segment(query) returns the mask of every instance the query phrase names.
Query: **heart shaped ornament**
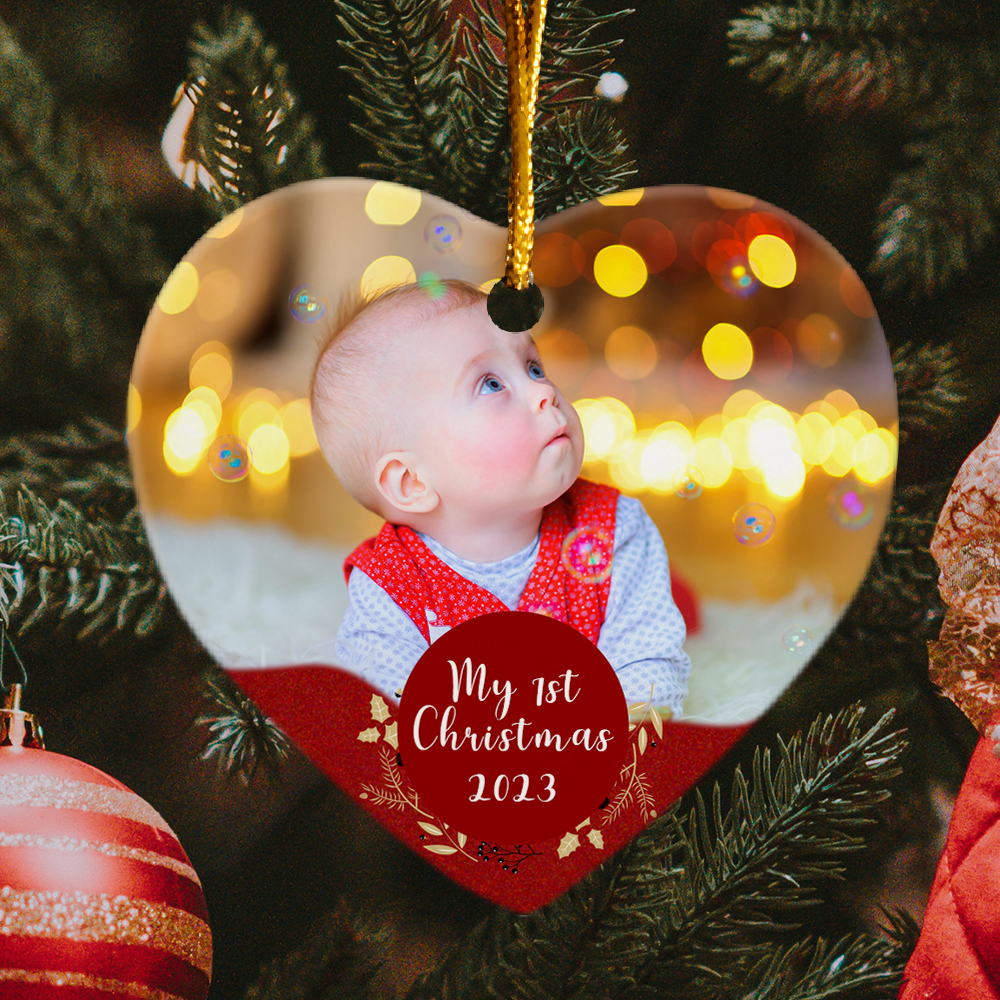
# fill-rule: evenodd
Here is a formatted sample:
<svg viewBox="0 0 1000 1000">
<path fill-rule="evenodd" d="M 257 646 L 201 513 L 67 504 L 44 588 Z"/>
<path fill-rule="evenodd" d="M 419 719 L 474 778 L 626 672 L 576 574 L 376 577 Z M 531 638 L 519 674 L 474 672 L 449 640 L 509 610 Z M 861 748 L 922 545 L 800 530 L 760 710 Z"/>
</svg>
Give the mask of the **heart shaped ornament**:
<svg viewBox="0 0 1000 1000">
<path fill-rule="evenodd" d="M 584 204 L 538 223 L 533 266 L 546 306 L 532 337 L 499 333 L 469 287 L 488 290 L 503 273 L 507 233 L 434 196 L 380 181 L 329 179 L 284 188 L 226 217 L 191 249 L 164 286 L 139 343 L 130 393 L 129 438 L 136 486 L 150 541 L 176 603 L 206 646 L 256 701 L 343 790 L 413 849 L 458 883 L 508 908 L 528 912 L 556 897 L 634 836 L 721 758 L 805 666 L 858 588 L 877 543 L 891 495 L 898 439 L 892 364 L 871 300 L 856 274 L 824 239 L 782 210 L 735 192 L 696 187 L 638 188 Z M 343 472 L 343 447 L 368 455 L 346 427 L 404 426 L 430 411 L 440 417 L 420 439 L 396 442 L 373 481 Z M 420 470 L 450 512 L 489 498 L 489 545 L 419 507 Z M 345 355 L 325 349 L 355 300 L 407 285 L 361 315 L 369 332 Z M 535 538 L 507 531 L 509 508 L 537 486 L 542 519 Z M 410 508 L 390 525 L 370 509 L 387 496 Z M 310 380 L 322 354 L 317 395 L 340 386 L 311 420 Z M 546 440 L 533 443 L 537 416 L 553 422 Z"/>
</svg>

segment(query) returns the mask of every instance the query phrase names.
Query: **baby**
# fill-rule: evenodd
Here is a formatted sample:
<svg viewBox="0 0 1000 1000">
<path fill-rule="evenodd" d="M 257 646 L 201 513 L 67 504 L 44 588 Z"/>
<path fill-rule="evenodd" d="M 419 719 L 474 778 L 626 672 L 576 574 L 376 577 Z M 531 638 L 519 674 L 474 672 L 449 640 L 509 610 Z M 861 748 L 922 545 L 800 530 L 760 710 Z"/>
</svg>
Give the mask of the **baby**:
<svg viewBox="0 0 1000 1000">
<path fill-rule="evenodd" d="M 531 335 L 500 330 L 488 316 L 485 293 L 461 281 L 399 287 L 344 312 L 316 364 L 311 392 L 313 422 L 324 455 L 348 493 L 387 521 L 378 536 L 363 543 L 346 560 L 349 606 L 336 638 L 336 660 L 386 693 L 397 693 L 430 643 L 449 628 L 480 614 L 505 610 L 539 611 L 569 624 L 593 641 L 615 669 L 628 700 L 646 702 L 653 684 L 653 703 L 679 712 L 691 663 L 682 649 L 686 626 L 671 597 L 667 557 L 659 532 L 639 502 L 609 487 L 579 479 L 585 445 L 578 413 L 546 375 Z"/>
</svg>

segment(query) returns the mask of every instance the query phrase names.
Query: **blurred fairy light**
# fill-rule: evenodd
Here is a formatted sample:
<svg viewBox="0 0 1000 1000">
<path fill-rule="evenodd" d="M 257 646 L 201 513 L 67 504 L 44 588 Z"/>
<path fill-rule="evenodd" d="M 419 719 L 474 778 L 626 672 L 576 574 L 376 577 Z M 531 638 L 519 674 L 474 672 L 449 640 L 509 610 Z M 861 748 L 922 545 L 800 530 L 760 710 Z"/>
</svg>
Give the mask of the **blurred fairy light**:
<svg viewBox="0 0 1000 1000">
<path fill-rule="evenodd" d="M 621 74 L 614 72 L 605 72 L 599 79 L 594 91 L 596 95 L 616 103 L 621 102 L 630 86 Z"/>
<path fill-rule="evenodd" d="M 188 308 L 196 298 L 199 287 L 199 273 L 193 264 L 187 261 L 180 261 L 168 277 L 157 297 L 156 301 L 161 310 L 168 315 L 179 314 Z"/>
<path fill-rule="evenodd" d="M 288 464 L 290 455 L 289 443 L 283 429 L 272 423 L 262 423 L 248 436 L 247 443 L 253 458 L 253 467 L 263 474 L 272 474 L 281 472 Z"/>
<path fill-rule="evenodd" d="M 796 273 L 796 260 L 793 249 L 780 237 L 769 234 L 761 234 L 751 240 L 747 252 L 750 269 L 763 284 L 775 288 L 784 288 L 793 281 Z"/>
<path fill-rule="evenodd" d="M 734 324 L 723 322 L 713 325 L 705 335 L 701 347 L 703 358 L 707 367 L 716 377 L 727 380 L 737 380 L 749 372 L 753 362 L 753 348 L 750 340 L 744 331 Z"/>
<path fill-rule="evenodd" d="M 749 481 L 763 484 L 774 497 L 789 500 L 801 493 L 810 470 L 817 469 L 836 479 L 851 473 L 866 484 L 877 484 L 895 471 L 899 443 L 893 430 L 878 427 L 874 418 L 858 406 L 852 395 L 837 389 L 824 399 L 810 404 L 802 416 L 750 390 L 740 390 L 729 397 L 720 413 L 710 414 L 694 428 L 672 419 L 653 427 L 640 428 L 628 406 L 613 397 L 578 400 L 575 405 L 585 432 L 585 463 L 603 463 L 613 484 L 624 490 L 676 493 L 675 478 L 684 468 L 695 467 L 709 489 L 720 488 L 738 471 Z"/>
<path fill-rule="evenodd" d="M 194 407 L 182 406 L 172 412 L 167 418 L 164 429 L 163 455 L 168 467 L 177 475 L 187 475 L 194 471 L 211 439 L 209 431 L 201 414 Z"/>
<path fill-rule="evenodd" d="M 290 455 L 294 457 L 301 457 L 318 450 L 319 446 L 311 416 L 311 410 L 309 400 L 305 398 L 298 398 L 285 405 L 280 412 L 281 425 L 288 439 Z"/>
<path fill-rule="evenodd" d="M 403 225 L 411 220 L 420 208 L 422 196 L 419 191 L 395 183 L 384 181 L 376 181 L 368 191 L 365 202 L 365 212 L 369 219 L 377 225 Z"/>
<path fill-rule="evenodd" d="M 417 279 L 413 264 L 407 258 L 397 255 L 387 255 L 378 258 L 370 263 L 363 273 L 360 284 L 361 295 L 366 298 L 372 297 L 381 291 L 398 285 L 415 283 Z"/>
<path fill-rule="evenodd" d="M 216 342 L 210 342 L 195 352 L 191 367 L 193 386 L 181 406 L 172 412 L 164 425 L 163 452 L 167 467 L 177 475 L 187 476 L 203 464 L 209 447 L 221 434 L 234 433 L 247 445 L 254 457 L 251 486 L 262 492 L 275 492 L 287 482 L 290 460 L 311 454 L 319 448 L 311 417 L 309 399 L 299 398 L 285 402 L 278 394 L 267 388 L 256 388 L 225 403 L 217 391 L 197 376 L 206 374 L 206 364 L 218 375 L 221 365 L 226 366 L 224 392 L 228 394 L 232 375 L 228 349 Z M 137 389 L 129 393 L 133 408 L 139 408 Z M 622 419 L 621 410 L 616 410 L 617 418 Z"/>
<path fill-rule="evenodd" d="M 138 389 L 130 382 L 128 387 L 127 408 L 127 433 L 131 433 L 138 425 L 142 414 L 142 401 Z"/>
</svg>

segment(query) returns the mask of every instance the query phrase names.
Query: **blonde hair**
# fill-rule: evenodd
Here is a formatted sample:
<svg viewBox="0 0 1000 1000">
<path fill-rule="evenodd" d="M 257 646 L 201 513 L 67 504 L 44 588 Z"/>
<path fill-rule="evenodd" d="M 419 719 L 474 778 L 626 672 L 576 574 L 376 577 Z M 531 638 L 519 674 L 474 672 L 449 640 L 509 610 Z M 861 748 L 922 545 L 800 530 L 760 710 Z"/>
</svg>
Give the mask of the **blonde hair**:
<svg viewBox="0 0 1000 1000">
<path fill-rule="evenodd" d="M 334 325 L 319 350 L 310 385 L 310 400 L 313 423 L 325 458 L 347 492 L 366 508 L 385 516 L 384 502 L 375 485 L 375 466 L 381 456 L 399 446 L 402 431 L 395 418 L 395 402 L 387 388 L 388 358 L 393 341 L 417 326 L 448 313 L 480 304 L 488 297 L 480 288 L 458 279 L 439 279 L 394 287 L 366 299 L 355 291 L 342 299 Z"/>
</svg>

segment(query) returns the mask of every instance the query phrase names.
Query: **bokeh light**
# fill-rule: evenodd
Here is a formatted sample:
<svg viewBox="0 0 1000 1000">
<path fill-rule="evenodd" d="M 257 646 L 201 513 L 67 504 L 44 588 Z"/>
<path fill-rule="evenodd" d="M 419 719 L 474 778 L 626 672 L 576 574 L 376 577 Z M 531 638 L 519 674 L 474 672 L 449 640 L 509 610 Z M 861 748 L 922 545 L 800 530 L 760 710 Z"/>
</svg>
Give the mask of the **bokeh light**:
<svg viewBox="0 0 1000 1000">
<path fill-rule="evenodd" d="M 645 285 L 648 275 L 645 263 L 641 255 L 631 247 L 616 243 L 605 247 L 598 252 L 594 260 L 594 274 L 597 284 L 608 294 L 621 298 L 628 297 L 635 294 Z"/>
<path fill-rule="evenodd" d="M 594 92 L 598 96 L 617 103 L 623 99 L 629 87 L 628 83 L 621 74 L 614 72 L 605 72 L 599 78 Z"/>
<path fill-rule="evenodd" d="M 547 233 L 538 237 L 535 242 L 532 258 L 532 268 L 536 284 L 563 287 L 569 284 L 582 274 L 586 263 L 585 251 L 578 241 L 563 233 Z"/>
<path fill-rule="evenodd" d="M 628 407 L 618 400 L 611 397 L 601 397 L 597 399 L 580 399 L 573 404 L 577 411 L 583 427 L 586 446 L 584 460 L 606 459 L 614 454 L 624 444 L 631 441 L 635 433 L 635 419 Z"/>
<path fill-rule="evenodd" d="M 139 423 L 142 413 L 142 403 L 140 394 L 137 388 L 130 382 L 128 387 L 127 408 L 127 433 L 130 433 Z"/>
<path fill-rule="evenodd" d="M 188 308 L 195 299 L 198 292 L 199 278 L 198 272 L 194 265 L 187 261 L 181 261 L 173 270 L 160 291 L 156 301 L 162 311 L 172 315 L 181 313 Z"/>
<path fill-rule="evenodd" d="M 659 273 L 671 265 L 677 257 L 677 245 L 675 237 L 662 222 L 649 218 L 632 219 L 622 227 L 620 242 L 638 251 L 642 257 L 649 273 Z"/>
<path fill-rule="evenodd" d="M 269 400 L 261 399 L 256 399 L 245 406 L 241 406 L 235 429 L 239 437 L 246 441 L 250 441 L 254 432 L 261 426 L 269 424 L 278 425 L 281 421 L 279 413 L 279 406 Z"/>
<path fill-rule="evenodd" d="M 206 232 L 205 237 L 215 239 L 222 239 L 228 236 L 237 229 L 243 218 L 243 207 L 241 206 L 219 221 Z"/>
<path fill-rule="evenodd" d="M 690 453 L 690 462 L 702 472 L 706 488 L 719 488 L 728 480 L 732 472 L 733 466 L 732 456 L 727 445 L 719 437 L 709 436 L 697 441 Z"/>
<path fill-rule="evenodd" d="M 784 288 L 793 281 L 796 273 L 796 261 L 794 252 L 787 242 L 778 236 L 767 234 L 761 234 L 752 239 L 747 250 L 749 265 L 753 272 L 762 283 L 773 288 Z"/>
<path fill-rule="evenodd" d="M 688 466 L 688 457 L 693 446 L 690 432 L 680 424 L 669 422 L 654 429 L 645 443 L 639 464 L 639 473 L 644 483 L 655 490 L 665 493 L 674 490 L 675 478 Z M 700 478 L 704 485 L 704 476 Z"/>
<path fill-rule="evenodd" d="M 875 307 L 867 290 L 854 270 L 848 266 L 842 270 L 839 281 L 839 290 L 844 303 L 851 312 L 862 318 L 870 318 L 875 316 L 876 312 Z"/>
<path fill-rule="evenodd" d="M 167 465 L 175 474 L 182 475 L 190 474 L 198 464 L 203 451 L 209 442 L 209 435 L 202 416 L 193 408 L 182 406 L 171 413 L 166 420 L 164 428 L 163 454 Z"/>
<path fill-rule="evenodd" d="M 826 315 L 815 313 L 803 319 L 798 325 L 796 337 L 799 348 L 807 360 L 818 367 L 826 368 L 834 365 L 839 361 L 843 347 L 843 334 L 838 324 Z"/>
<path fill-rule="evenodd" d="M 422 199 L 420 191 L 385 181 L 377 181 L 368 191 L 365 202 L 365 211 L 370 220 L 379 225 L 402 225 L 410 221 L 416 214 L 420 207 Z"/>
<path fill-rule="evenodd" d="M 656 366 L 658 355 L 656 344 L 647 332 L 636 326 L 626 325 L 617 328 L 610 335 L 605 345 L 605 359 L 612 372 L 621 378 L 628 380 L 636 380 L 644 378 L 652 372 Z"/>
<path fill-rule="evenodd" d="M 282 428 L 272 423 L 261 423 L 249 436 L 246 440 L 253 457 L 253 467 L 265 475 L 279 472 L 289 461 L 290 454 L 289 441 Z M 252 404 L 255 406 L 263 404 Z"/>
<path fill-rule="evenodd" d="M 407 258 L 395 255 L 386 255 L 375 260 L 365 269 L 360 284 L 361 295 L 368 298 L 388 288 L 416 282 L 415 268 Z"/>
<path fill-rule="evenodd" d="M 536 335 L 535 340 L 547 375 L 555 384 L 561 387 L 581 381 L 585 376 L 590 366 L 590 351 L 585 341 L 578 335 L 570 330 L 559 328 L 552 328 Z"/>
<path fill-rule="evenodd" d="M 635 188 L 599 196 L 597 200 L 602 204 L 606 206 L 633 206 L 639 203 L 644 193 L 645 188 Z"/>
<path fill-rule="evenodd" d="M 281 427 L 287 438 L 290 455 L 294 457 L 301 457 L 317 450 L 319 446 L 311 415 L 309 400 L 305 398 L 298 398 L 285 405 L 279 412 Z"/>
<path fill-rule="evenodd" d="M 742 329 L 730 323 L 716 323 L 706 334 L 703 340 L 701 350 L 706 366 L 719 379 L 734 380 L 745 376 L 749 371 L 753 362 L 753 349 L 749 339 Z"/>
<path fill-rule="evenodd" d="M 189 384 L 192 389 L 204 386 L 209 388 L 217 395 L 220 400 L 225 400 L 231 390 L 233 377 L 233 368 L 227 352 L 223 354 L 216 350 L 212 350 L 207 353 L 195 357 L 191 362 L 189 377 Z"/>
</svg>

